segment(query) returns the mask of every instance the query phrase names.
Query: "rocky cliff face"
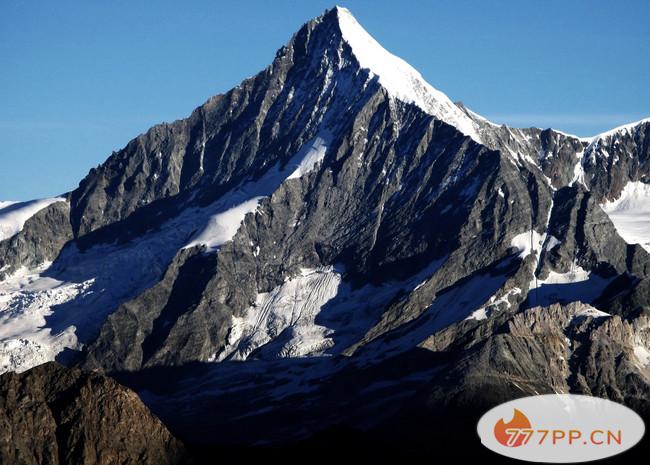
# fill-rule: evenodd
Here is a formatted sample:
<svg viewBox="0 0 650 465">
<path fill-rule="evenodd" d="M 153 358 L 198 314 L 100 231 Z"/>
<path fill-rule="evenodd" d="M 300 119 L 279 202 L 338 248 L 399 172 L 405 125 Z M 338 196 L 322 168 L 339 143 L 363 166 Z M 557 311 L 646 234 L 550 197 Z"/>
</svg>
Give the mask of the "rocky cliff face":
<svg viewBox="0 0 650 465">
<path fill-rule="evenodd" d="M 645 120 L 635 124 L 627 125 L 605 133 L 593 139 L 585 149 L 582 157 L 581 163 L 586 174 L 588 183 L 597 194 L 598 201 L 607 200 L 613 200 L 619 198 L 624 188 L 629 181 L 640 181 L 645 182 L 649 181 L 648 162 L 650 155 L 650 121 Z"/>
<path fill-rule="evenodd" d="M 546 393 L 574 393 L 607 397 L 630 406 L 647 415 L 650 411 L 648 396 L 650 389 L 647 353 L 649 331 L 647 314 L 630 321 L 606 313 L 584 304 L 572 303 L 567 305 L 554 304 L 548 307 L 534 307 L 517 314 L 498 324 L 500 328 L 487 336 L 478 336 L 433 389 L 432 399 L 437 403 L 465 404 L 478 401 L 485 404 L 502 402 L 509 398 Z M 440 335 L 435 335 L 421 345 L 430 350 L 440 350 Z M 607 360 L 617 360 L 613 364 Z M 489 393 L 487 397 L 481 393 Z"/>
<path fill-rule="evenodd" d="M 119 385 L 111 379 L 98 374 L 89 374 L 76 370 L 69 370 L 53 362 L 35 368 L 24 374 L 7 373 L 0 378 L 0 462 L 10 464 L 91 464 L 95 465 L 140 464 L 162 465 L 180 464 L 184 457 L 183 446 L 167 430 L 159 420 L 150 413 L 135 393 Z"/>
<path fill-rule="evenodd" d="M 236 234 L 216 253 L 205 255 L 200 246 L 178 253 L 160 284 L 125 304 L 112 315 L 96 341 L 89 349 L 89 366 L 115 370 L 207 360 L 224 356 L 234 320 L 244 318 L 259 293 L 272 292 L 303 270 L 334 266 L 352 288 L 381 285 L 391 280 L 404 281 L 421 271 L 431 283 L 417 291 L 419 303 L 406 312 L 404 302 L 395 310 L 374 309 L 377 327 L 371 316 L 362 331 L 374 337 L 420 315 L 438 291 L 481 270 L 496 266 L 509 257 L 512 238 L 528 230 L 544 228 L 551 202 L 551 192 L 538 166 L 513 160 L 483 146 L 448 123 L 435 118 L 422 107 L 400 101 L 379 85 L 377 77 L 362 66 L 346 38 L 338 13 L 334 11 L 306 25 L 279 54 L 271 69 L 279 68 L 298 83 L 317 81 L 315 97 L 277 71 L 267 72 L 274 77 L 264 92 L 276 96 L 273 105 L 278 115 L 287 115 L 296 100 L 310 109 L 310 118 L 294 124 L 292 131 L 314 128 L 304 136 L 292 136 L 265 111 L 249 111 L 275 127 L 283 139 L 304 144 L 274 149 L 286 159 L 305 150 L 314 150 L 315 139 L 323 150 L 322 161 L 305 175 L 282 179 L 253 212 L 246 216 Z M 255 142 L 255 153 L 267 161 L 266 150 Z M 224 144 L 217 134 L 209 136 L 213 143 Z M 253 184 L 266 176 L 250 174 Z M 231 142 L 234 136 L 230 132 L 224 137 Z M 279 159 L 280 172 L 286 161 Z M 273 137 L 259 139 L 267 144 Z M 246 98 L 238 110 L 249 104 Z"/>
<path fill-rule="evenodd" d="M 349 12 L 338 7 L 305 24 L 277 54 L 270 67 L 225 94 L 211 98 L 186 119 L 153 127 L 92 171 L 66 199 L 37 212 L 13 236 L 0 242 L 0 265 L 6 268 L 0 286 L 0 359 L 5 370 L 21 371 L 54 357 L 110 374 L 146 393 L 145 400 L 176 433 L 191 440 L 232 442 L 281 441 L 303 437 L 332 423 L 379 430 L 395 421 L 404 402 L 413 412 L 460 407 L 480 409 L 511 397 L 554 391 L 587 393 L 611 398 L 647 411 L 649 349 L 646 315 L 650 306 L 650 231 L 638 226 L 650 218 L 647 170 L 649 122 L 644 121 L 585 140 L 550 129 L 514 128 L 493 124 L 430 86 L 406 63 L 385 51 L 359 26 Z M 46 270 L 28 270 L 43 262 L 54 260 Z M 207 415 L 208 410 L 224 412 L 218 419 Z"/>
<path fill-rule="evenodd" d="M 50 262 L 56 259 L 63 246 L 72 238 L 72 230 L 70 224 L 70 207 L 67 202 L 61 201 L 50 204 L 27 219 L 21 231 L 10 237 L 0 241 L 0 278 L 5 278 L 14 273 L 21 267 L 34 268 L 45 262 Z"/>
</svg>

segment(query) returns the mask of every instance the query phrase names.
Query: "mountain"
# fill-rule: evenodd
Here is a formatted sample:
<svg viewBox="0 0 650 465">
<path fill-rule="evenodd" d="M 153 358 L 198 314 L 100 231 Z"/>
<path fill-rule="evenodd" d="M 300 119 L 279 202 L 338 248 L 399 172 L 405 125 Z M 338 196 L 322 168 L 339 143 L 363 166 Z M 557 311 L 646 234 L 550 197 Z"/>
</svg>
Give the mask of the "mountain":
<svg viewBox="0 0 650 465">
<path fill-rule="evenodd" d="M 429 85 L 413 67 L 383 49 L 344 8 L 337 7 L 306 23 L 276 55 L 270 66 L 226 93 L 209 99 L 186 119 L 154 126 L 90 171 L 75 190 L 56 199 L 25 204 L 0 204 L 0 224 L 8 227 L 0 247 L 0 370 L 21 372 L 50 359 L 107 374 L 134 389 L 176 436 L 193 443 L 281 444 L 306 438 L 334 426 L 390 437 L 423 449 L 440 445 L 428 436 L 442 418 L 457 422 L 461 411 L 472 418 L 496 402 L 534 393 L 571 392 L 608 397 L 648 413 L 650 386 L 650 280 L 649 175 L 650 119 L 584 140 L 552 129 L 512 128 L 486 120 Z"/>
<path fill-rule="evenodd" d="M 181 463 L 185 454 L 183 447 L 156 418 L 151 415 L 135 393 L 117 384 L 114 380 L 98 374 L 86 374 L 78 370 L 68 370 L 53 362 L 49 362 L 22 374 L 8 373 L 0 377 L 0 459 L 1 463 L 28 464 L 134 464 L 170 465 Z"/>
</svg>

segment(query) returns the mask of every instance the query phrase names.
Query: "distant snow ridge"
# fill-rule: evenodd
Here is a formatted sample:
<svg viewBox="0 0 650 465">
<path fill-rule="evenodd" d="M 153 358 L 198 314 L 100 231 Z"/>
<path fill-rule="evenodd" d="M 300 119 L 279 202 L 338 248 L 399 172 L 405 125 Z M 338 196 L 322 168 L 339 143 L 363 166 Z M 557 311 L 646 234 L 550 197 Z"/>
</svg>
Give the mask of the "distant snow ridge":
<svg viewBox="0 0 650 465">
<path fill-rule="evenodd" d="M 19 233 L 23 228 L 26 221 L 41 210 L 45 208 L 53 203 L 58 202 L 65 201 L 65 198 L 48 198 L 24 202 L 0 202 L 0 241 L 10 238 Z"/>
<path fill-rule="evenodd" d="M 0 201 L 0 210 L 4 209 L 4 208 L 14 204 L 18 203 L 20 202 L 14 201 Z"/>
<path fill-rule="evenodd" d="M 623 125 L 607 131 L 597 135 L 585 140 L 590 140 L 590 146 L 587 148 L 590 148 L 600 143 L 600 141 L 607 140 L 613 136 L 627 132 L 633 129 L 642 124 L 650 122 L 650 118 L 646 118 L 641 120 Z"/>
<path fill-rule="evenodd" d="M 361 26 L 347 9 L 341 7 L 337 7 L 340 28 L 344 39 L 350 46 L 354 55 L 363 69 L 368 69 L 372 74 L 377 76 L 381 85 L 392 95 L 402 101 L 414 104 L 433 116 L 455 127 L 461 132 L 480 143 L 481 139 L 477 127 L 471 118 L 467 115 L 444 94 L 425 81 L 421 74 L 405 61 L 387 51 Z"/>
</svg>

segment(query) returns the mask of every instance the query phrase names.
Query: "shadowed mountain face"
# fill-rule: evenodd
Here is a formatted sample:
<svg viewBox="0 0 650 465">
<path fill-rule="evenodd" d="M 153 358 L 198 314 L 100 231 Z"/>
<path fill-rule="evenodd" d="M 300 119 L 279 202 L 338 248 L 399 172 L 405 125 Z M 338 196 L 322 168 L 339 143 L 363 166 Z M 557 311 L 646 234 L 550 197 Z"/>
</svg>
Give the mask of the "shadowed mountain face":
<svg viewBox="0 0 650 465">
<path fill-rule="evenodd" d="M 640 122 L 585 140 L 548 129 L 496 126 L 428 85 L 412 67 L 382 49 L 344 9 L 336 8 L 305 24 L 278 53 L 269 67 L 224 95 L 213 97 L 184 120 L 151 128 L 89 173 L 76 190 L 30 216 L 23 205 L 0 208 L 0 224 L 10 224 L 15 233 L 0 243 L 0 369 L 17 372 L 53 358 L 109 374 L 137 389 L 146 404 L 179 436 L 192 442 L 279 443 L 304 438 L 331 425 L 386 434 L 413 414 L 424 432 L 434 427 L 435 414 L 463 408 L 469 414 L 513 397 L 546 392 L 576 392 L 608 397 L 647 413 L 650 384 L 649 268 L 650 189 L 647 185 L 650 122 Z"/>
<path fill-rule="evenodd" d="M 185 455 L 183 447 L 147 409 L 135 393 L 121 386 L 111 379 L 98 374 L 87 374 L 77 370 L 69 370 L 52 362 L 35 368 L 24 374 L 7 373 L 0 377 L 0 462 L 10 464 L 86 464 L 90 465 L 131 464 L 171 465 L 181 463 Z"/>
</svg>

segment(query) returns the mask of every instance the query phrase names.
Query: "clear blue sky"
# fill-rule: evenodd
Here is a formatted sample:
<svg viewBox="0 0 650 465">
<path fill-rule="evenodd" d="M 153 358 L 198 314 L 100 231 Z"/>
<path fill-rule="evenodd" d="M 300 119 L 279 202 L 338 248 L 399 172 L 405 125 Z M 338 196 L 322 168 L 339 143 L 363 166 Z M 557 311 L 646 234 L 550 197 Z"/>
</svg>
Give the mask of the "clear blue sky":
<svg viewBox="0 0 650 465">
<path fill-rule="evenodd" d="M 0 200 L 25 199 L 55 195 L 75 188 L 87 171 L 153 124 L 183 118 L 210 96 L 225 91 L 269 64 L 275 53 L 303 23 L 333 5 L 333 1 L 257 1 L 235 2 L 197 1 L 43 1 L 3 0 L 0 4 Z M 650 115 L 650 0 L 609 1 L 401 1 L 399 5 L 390 1 L 339 0 L 382 45 L 415 66 L 432 85 L 496 122 L 524 126 L 552 127 L 585 136 Z"/>
</svg>

